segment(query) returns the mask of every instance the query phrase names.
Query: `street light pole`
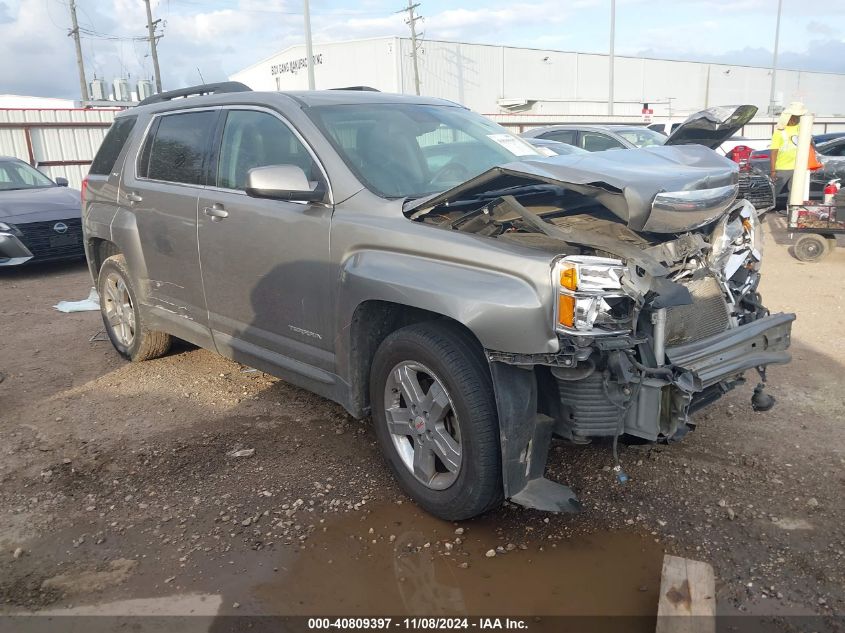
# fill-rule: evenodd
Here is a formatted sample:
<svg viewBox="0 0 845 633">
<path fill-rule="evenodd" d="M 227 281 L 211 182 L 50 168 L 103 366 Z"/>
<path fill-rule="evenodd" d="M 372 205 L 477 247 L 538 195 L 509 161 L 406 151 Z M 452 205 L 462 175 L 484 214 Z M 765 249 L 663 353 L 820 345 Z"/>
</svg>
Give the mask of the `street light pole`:
<svg viewBox="0 0 845 633">
<path fill-rule="evenodd" d="M 777 69 L 778 62 L 779 40 L 779 36 L 781 20 L 782 6 L 782 0 L 778 0 L 778 7 L 777 14 L 772 66 L 771 75 L 771 80 L 769 106 L 769 114 L 773 116 L 775 107 L 775 96 Z"/>
<path fill-rule="evenodd" d="M 615 57 L 614 53 L 615 43 L 615 22 L 616 4 L 615 0 L 611 0 L 610 29 L 609 60 L 608 110 L 608 114 L 612 116 L 614 108 L 614 75 Z"/>
<path fill-rule="evenodd" d="M 308 82 L 308 90 L 315 90 L 315 80 L 313 52 L 312 45 L 311 26 L 310 15 L 309 0 L 304 0 L 305 41 L 306 47 Z"/>
</svg>

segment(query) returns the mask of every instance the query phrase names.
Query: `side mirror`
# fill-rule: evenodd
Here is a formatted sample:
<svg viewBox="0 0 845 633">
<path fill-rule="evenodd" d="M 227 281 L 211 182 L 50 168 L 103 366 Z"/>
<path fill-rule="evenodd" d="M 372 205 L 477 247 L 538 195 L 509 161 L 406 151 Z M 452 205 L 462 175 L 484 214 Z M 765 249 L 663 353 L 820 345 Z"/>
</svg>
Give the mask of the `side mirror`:
<svg viewBox="0 0 845 633">
<path fill-rule="evenodd" d="M 56 185 L 60 187 L 68 187 L 69 183 L 69 182 L 66 178 L 62 177 L 56 177 L 55 180 Z"/>
<path fill-rule="evenodd" d="M 312 189 L 305 173 L 298 165 L 272 165 L 250 169 L 247 173 L 245 191 L 251 197 L 303 202 L 319 202 L 324 200 L 326 191 L 324 187 L 320 182 Z"/>
</svg>

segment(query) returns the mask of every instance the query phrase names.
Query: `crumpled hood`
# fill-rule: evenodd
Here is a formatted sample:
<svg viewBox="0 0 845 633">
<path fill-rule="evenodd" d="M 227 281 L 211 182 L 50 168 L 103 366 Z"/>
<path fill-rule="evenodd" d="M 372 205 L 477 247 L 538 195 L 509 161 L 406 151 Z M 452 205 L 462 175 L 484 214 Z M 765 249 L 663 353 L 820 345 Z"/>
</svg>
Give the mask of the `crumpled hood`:
<svg viewBox="0 0 845 633">
<path fill-rule="evenodd" d="M 41 188 L 4 191 L 0 191 L 0 220 L 8 220 L 19 223 L 52 220 L 58 212 L 63 217 L 79 217 L 81 213 L 80 193 L 72 189 L 57 186 Z"/>
<path fill-rule="evenodd" d="M 714 150 L 734 135 L 756 115 L 758 108 L 753 105 L 742 105 L 738 106 L 716 106 L 702 110 L 690 116 L 672 132 L 664 144 L 671 146 L 695 144 L 702 145 Z"/>
<path fill-rule="evenodd" d="M 438 206 L 472 198 L 515 187 L 541 183 L 559 185 L 595 199 L 625 222 L 633 230 L 666 233 L 686 231 L 706 224 L 721 216 L 737 196 L 738 167 L 736 163 L 702 146 L 690 145 L 682 147 L 653 146 L 647 148 L 541 158 L 530 158 L 495 167 L 445 192 L 404 203 L 404 211 L 410 215 L 419 216 Z"/>
</svg>

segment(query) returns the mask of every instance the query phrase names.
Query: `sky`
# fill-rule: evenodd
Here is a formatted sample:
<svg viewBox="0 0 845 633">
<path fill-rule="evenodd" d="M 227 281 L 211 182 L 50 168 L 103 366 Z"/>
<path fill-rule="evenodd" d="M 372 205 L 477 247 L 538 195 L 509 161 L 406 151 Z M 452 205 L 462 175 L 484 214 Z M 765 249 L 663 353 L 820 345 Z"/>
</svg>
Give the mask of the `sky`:
<svg viewBox="0 0 845 633">
<path fill-rule="evenodd" d="M 226 79 L 228 75 L 304 39 L 301 0 L 152 0 L 154 18 L 162 19 L 159 53 L 164 89 Z M 772 60 L 777 0 L 616 0 L 616 54 L 768 66 Z M 610 0 L 464 0 L 418 0 L 424 38 L 453 40 L 588 52 L 608 51 Z M 0 0 L 0 93 L 79 99 L 79 82 L 70 30 L 69 0 Z M 152 77 L 143 0 L 76 0 L 87 78 L 127 76 L 132 80 Z M 810 2 L 783 0 L 779 67 L 845 73 L 845 0 Z M 400 11 L 407 0 L 311 0 L 313 42 L 409 34 Z"/>
</svg>

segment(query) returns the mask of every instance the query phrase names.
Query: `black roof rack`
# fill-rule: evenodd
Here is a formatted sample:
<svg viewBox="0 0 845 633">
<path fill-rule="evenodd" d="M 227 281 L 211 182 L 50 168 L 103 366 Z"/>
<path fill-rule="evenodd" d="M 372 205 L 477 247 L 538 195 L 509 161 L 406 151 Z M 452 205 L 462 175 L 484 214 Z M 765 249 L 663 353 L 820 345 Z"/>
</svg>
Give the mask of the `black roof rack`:
<svg viewBox="0 0 845 633">
<path fill-rule="evenodd" d="M 331 90 L 341 90 L 360 91 L 364 91 L 381 92 L 377 89 L 372 87 L 366 86 L 351 86 L 349 87 L 331 88 Z"/>
<path fill-rule="evenodd" d="M 159 93 L 151 96 L 141 101 L 138 105 L 141 106 L 168 101 L 177 98 L 213 94 L 232 93 L 250 91 L 252 90 L 241 82 L 230 81 L 211 84 L 200 85 Z"/>
</svg>

